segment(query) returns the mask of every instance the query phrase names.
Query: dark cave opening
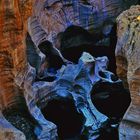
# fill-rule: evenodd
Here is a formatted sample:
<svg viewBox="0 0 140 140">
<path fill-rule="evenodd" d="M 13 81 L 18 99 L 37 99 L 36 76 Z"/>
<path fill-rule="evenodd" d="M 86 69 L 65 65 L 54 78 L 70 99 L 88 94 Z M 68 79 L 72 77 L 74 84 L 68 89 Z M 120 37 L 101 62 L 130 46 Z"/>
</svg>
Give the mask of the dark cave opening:
<svg viewBox="0 0 140 140">
<path fill-rule="evenodd" d="M 60 140 L 69 139 L 71 139 L 75 137 L 80 137 L 80 136 L 84 122 L 84 119 L 80 113 L 78 113 L 75 107 L 73 100 L 69 99 L 63 99 L 63 97 L 60 98 L 62 99 L 56 100 L 57 99 L 52 100 L 49 102 L 48 103 L 44 109 L 42 109 L 42 112 L 46 119 L 52 122 L 57 125 L 58 129 L 58 135 Z"/>
</svg>

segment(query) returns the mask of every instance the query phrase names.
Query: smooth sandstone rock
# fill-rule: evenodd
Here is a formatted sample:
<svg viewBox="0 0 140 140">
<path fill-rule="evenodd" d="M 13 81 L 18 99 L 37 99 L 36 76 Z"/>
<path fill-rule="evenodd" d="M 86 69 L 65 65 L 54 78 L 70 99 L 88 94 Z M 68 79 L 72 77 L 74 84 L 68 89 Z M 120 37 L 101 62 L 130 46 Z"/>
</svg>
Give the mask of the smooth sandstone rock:
<svg viewBox="0 0 140 140">
<path fill-rule="evenodd" d="M 116 49 L 117 70 L 118 76 L 122 79 L 124 80 L 124 85 L 130 90 L 131 94 L 131 104 L 126 113 L 120 125 L 120 140 L 122 140 L 127 139 L 127 140 L 131 139 L 135 140 L 140 139 L 140 89 L 140 5 L 136 5 L 138 6 L 133 6 L 128 10 L 123 12 L 117 19 L 118 27 L 117 34 L 118 32 L 118 39 Z"/>
</svg>

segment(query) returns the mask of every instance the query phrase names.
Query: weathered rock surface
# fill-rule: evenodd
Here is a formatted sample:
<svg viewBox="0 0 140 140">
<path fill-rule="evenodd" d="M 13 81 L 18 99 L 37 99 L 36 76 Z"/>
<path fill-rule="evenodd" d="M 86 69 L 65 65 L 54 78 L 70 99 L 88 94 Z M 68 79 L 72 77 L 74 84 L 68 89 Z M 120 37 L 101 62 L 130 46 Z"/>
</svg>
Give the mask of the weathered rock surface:
<svg viewBox="0 0 140 140">
<path fill-rule="evenodd" d="M 42 35 L 42 39 L 46 38 L 48 40 L 54 44 L 56 43 L 56 39 L 57 35 L 59 32 L 63 32 L 68 26 L 73 25 L 77 25 L 87 29 L 97 36 L 94 36 L 94 40 L 99 34 L 104 37 L 109 35 L 116 18 L 120 13 L 126 9 L 128 9 L 130 5 L 138 3 L 138 0 L 129 0 L 129 4 L 128 1 L 118 0 L 80 0 L 75 1 L 71 0 L 67 1 L 63 0 L 62 1 L 52 0 L 46 0 L 38 1 L 40 0 L 35 0 L 34 9 L 32 17 L 30 21 L 31 26 L 33 26 L 38 23 L 41 26 L 42 30 L 39 30 L 38 26 L 36 25 L 36 26 L 30 35 L 31 35 L 35 44 L 38 44 Z M 43 34 L 43 29 L 46 33 L 46 35 Z M 34 38 L 38 36 L 38 39 Z"/>
<path fill-rule="evenodd" d="M 26 31 L 26 22 L 27 18 L 31 15 L 32 11 L 32 1 L 30 0 L 21 0 L 23 1 L 16 0 L 10 1 L 12 0 L 1 0 L 0 3 L 0 79 L 0 111 L 11 110 L 12 114 L 16 114 L 16 113 L 24 111 L 26 112 L 27 108 L 25 104 L 25 101 L 23 97 L 23 93 L 21 89 L 15 84 L 15 78 L 18 74 L 22 78 L 23 78 L 23 74 L 24 70 L 26 67 L 26 57 L 25 50 L 26 48 L 24 42 L 24 38 Z M 15 128 L 8 122 L 3 118 L 2 114 L 0 114 L 0 140 L 24 140 L 26 139 L 24 134 Z M 17 119 L 12 119 L 17 123 Z M 22 79 L 18 81 L 22 83 Z"/>
<path fill-rule="evenodd" d="M 15 0 L 14 1 L 8 0 L 1 0 L 0 3 L 0 54 L 0 78 L 1 76 L 0 85 L 0 103 L 2 107 L 2 111 L 3 110 L 8 107 L 14 106 L 14 104 L 15 104 L 17 108 L 22 107 L 22 102 L 23 104 L 22 97 L 22 92 L 16 85 L 14 81 L 14 78 L 20 73 L 21 76 L 25 76 L 21 74 L 24 70 L 26 66 L 26 57 L 25 51 L 24 36 L 26 32 L 26 21 L 27 19 L 30 15 L 32 11 L 32 0 L 23 1 Z"/>
<path fill-rule="evenodd" d="M 20 85 L 21 85 L 24 78 L 24 72 L 26 68 L 26 59 L 25 48 L 24 39 L 26 31 L 26 21 L 32 12 L 32 6 L 33 0 L 1 0 L 0 3 L 0 78 L 1 76 L 0 83 L 0 102 L 1 110 L 4 110 L 10 108 L 19 108 L 19 110 L 25 106 L 25 101 L 24 103 L 23 97 L 22 90 L 17 87 L 15 83 L 15 77 L 18 77 L 17 81 L 19 86 Z M 49 10 L 43 11 L 44 7 L 40 6 L 46 2 L 46 1 L 41 0 L 43 1 L 36 0 L 35 3 L 35 9 L 33 9 L 38 11 L 36 15 L 34 10 L 33 16 L 37 17 L 39 22 L 46 33 L 49 33 L 50 40 L 53 40 L 55 36 L 55 32 L 52 32 L 57 30 L 59 32 L 61 30 L 58 30 L 63 28 L 61 23 L 55 21 L 52 17 L 46 23 L 46 18 L 44 18 L 44 15 L 51 16 L 51 9 Z M 86 6 L 89 9 L 88 12 L 95 11 L 91 14 L 95 14 L 96 8 L 92 9 L 94 6 L 94 2 L 92 7 L 89 7 L 90 6 L 84 4 L 83 8 L 87 9 Z M 64 17 L 63 21 L 67 20 L 64 13 L 63 12 L 61 13 L 65 16 L 60 16 L 59 17 L 55 16 L 56 19 L 59 19 L 61 17 Z M 92 15 L 85 18 L 84 21 L 88 21 L 87 20 L 88 17 L 89 22 Z M 118 9 L 115 13 L 115 17 L 120 11 L 120 9 Z M 48 29 L 43 27 L 48 27 L 46 26 L 51 25 L 51 28 L 49 30 Z M 116 9 L 116 3 L 113 3 L 114 7 L 113 10 Z M 97 10 L 104 9 L 104 5 L 102 4 L 101 8 Z M 104 14 L 102 17 L 102 12 L 101 14 L 101 18 L 98 19 L 104 19 Z M 57 7 L 53 7 L 56 11 L 59 10 Z M 111 7 L 106 11 L 112 11 Z M 68 14 L 69 12 L 69 8 L 66 10 Z M 70 17 L 74 14 L 70 12 Z M 83 25 L 86 26 L 86 23 L 84 22 Z M 58 28 L 58 24 L 60 24 L 60 28 Z M 108 6 L 111 3 L 107 3 Z M 83 18 L 79 20 L 83 21 Z M 57 25 L 52 27 L 55 24 Z M 2 137 L 2 139 L 6 139 L 4 138 Z M 91 22 L 88 23 L 92 23 L 92 20 Z M 80 16 L 83 17 L 85 16 Z"/>
<path fill-rule="evenodd" d="M 124 79 L 124 85 L 130 89 L 132 101 L 130 106 L 125 115 L 120 126 L 120 139 L 122 140 L 127 139 L 127 140 L 131 139 L 136 140 L 140 139 L 140 60 L 140 11 L 140 5 L 136 5 L 138 6 L 133 6 L 128 10 L 124 12 L 119 16 L 117 20 L 118 24 L 118 31 L 117 29 L 118 35 L 118 39 L 116 49 L 117 68 L 117 72 L 120 78 Z"/>
<path fill-rule="evenodd" d="M 0 140 L 26 140 L 25 135 L 10 124 L 3 116 L 1 112 L 0 113 Z"/>
</svg>

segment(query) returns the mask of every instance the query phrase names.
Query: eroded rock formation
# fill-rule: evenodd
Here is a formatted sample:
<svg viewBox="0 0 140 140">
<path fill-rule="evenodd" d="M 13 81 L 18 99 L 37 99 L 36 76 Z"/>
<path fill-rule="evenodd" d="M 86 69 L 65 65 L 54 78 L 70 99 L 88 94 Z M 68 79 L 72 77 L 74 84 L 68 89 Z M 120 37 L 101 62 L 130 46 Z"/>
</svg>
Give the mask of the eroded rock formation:
<svg viewBox="0 0 140 140">
<path fill-rule="evenodd" d="M 14 78 L 20 73 L 22 76 L 22 73 L 26 67 L 26 56 L 25 51 L 24 36 L 26 32 L 26 22 L 27 18 L 31 15 L 32 9 L 32 2 L 31 0 L 23 1 L 13 0 L 15 1 L 7 0 L 4 0 L 0 1 L 0 14 L 1 12 L 0 21 L 0 78 L 1 76 L 0 85 L 0 95 L 1 93 L 0 104 L 2 105 L 2 109 L 6 108 L 7 107 L 13 106 L 14 103 L 17 104 L 19 103 L 19 107 L 22 102 L 20 99 L 22 95 L 21 91 L 20 90 L 16 85 L 14 81 Z"/>
<path fill-rule="evenodd" d="M 25 51 L 24 36 L 26 32 L 26 22 L 27 18 L 31 15 L 32 11 L 32 1 L 30 0 L 23 1 L 15 0 L 1 0 L 0 3 L 0 111 L 6 111 L 10 112 L 11 107 L 13 110 L 10 114 L 10 115 L 14 114 L 14 110 L 16 113 L 21 112 L 27 108 L 23 97 L 23 93 L 21 89 L 15 84 L 15 77 L 18 75 L 22 77 L 24 76 L 23 73 L 26 67 L 26 56 Z M 3 121 L 0 125 L 1 132 L 0 135 L 0 139 L 5 140 L 13 139 L 14 140 L 25 140 L 25 138 L 24 134 L 16 129 L 6 121 L 2 115 L 1 113 L 0 115 L 1 121 Z M 22 82 L 20 78 L 19 82 Z"/>
<path fill-rule="evenodd" d="M 18 113 L 19 109 L 22 113 L 22 110 L 27 109 L 23 96 L 23 90 L 18 87 L 21 86 L 24 79 L 24 73 L 26 70 L 26 65 L 27 63 L 25 50 L 26 46 L 24 42 L 27 29 L 26 26 L 26 22 L 28 18 L 32 12 L 32 4 L 35 2 L 31 0 L 1 0 L 0 3 L 0 61 L 0 78 L 1 76 L 0 83 L 0 110 L 4 111 L 10 110 L 10 108 L 14 108 Z M 68 20 L 72 18 L 74 14 L 69 6 L 71 2 L 63 4 L 68 8 L 64 8 L 67 12 L 68 17 L 65 17 L 65 12 L 61 11 L 62 16 L 57 15 L 56 13 L 51 17 L 52 13 L 60 11 L 62 5 L 53 5 L 51 10 L 46 0 L 40 1 L 41 0 L 36 0 L 34 6 L 34 10 L 33 15 L 44 31 L 47 40 L 51 41 L 56 43 L 55 38 L 58 32 L 62 31 L 71 24 Z M 84 16 L 81 16 L 79 19 L 83 27 L 89 28 L 89 25 L 94 22 L 91 19 L 94 15 L 96 19 L 100 18 L 98 22 L 93 25 L 98 25 L 100 20 L 104 20 L 100 24 L 106 24 L 105 21 L 108 18 L 114 19 L 123 9 L 122 7 L 120 8 L 121 2 L 120 4 L 118 0 L 116 5 L 113 1 L 104 3 L 100 1 L 93 3 L 90 1 L 91 6 L 88 5 L 88 2 L 84 3 L 82 0 L 81 5 L 81 11 L 83 15 L 86 14 L 82 12 L 83 7 L 85 10 L 83 11 L 88 11 L 89 15 L 88 17 Z M 22 133 L 18 132 L 12 126 L 8 128 L 10 128 L 13 133 L 19 133 L 21 136 L 20 140 L 25 138 Z M 104 14 L 106 8 L 108 15 L 106 19 Z M 74 22 L 79 24 L 76 17 Z M 0 133 L 0 138 L 6 139 L 3 137 L 3 132 L 1 137 Z M 18 86 L 15 84 L 15 76 L 16 78 L 16 83 L 18 83 Z M 7 129 L 4 133 L 4 137 L 7 133 Z M 107 9 L 104 4 L 109 5 Z M 102 9 L 105 9 L 101 12 L 98 12 Z M 58 21 L 61 16 L 62 20 Z M 117 11 L 113 13 L 109 11 Z M 86 17 L 85 20 L 81 18 Z M 33 40 L 37 46 L 36 41 Z M 119 8 L 116 10 L 117 5 Z M 50 5 L 52 1 L 50 0 Z M 88 22 L 88 26 L 87 24 L 86 20 Z M 93 27 L 96 29 L 96 26 Z M 48 17 L 50 17 L 48 21 Z M 106 31 L 106 27 L 105 29 L 104 31 Z M 40 38 L 40 34 L 38 37 Z M 20 119 L 22 120 L 22 116 Z M 4 125 L 6 125 L 6 121 L 5 123 Z M 110 5 L 113 4 L 113 6 Z M 109 24 L 110 26 L 110 21 Z M 15 139 L 17 138 L 12 138 Z"/>
<path fill-rule="evenodd" d="M 109 36 L 112 27 L 114 23 L 116 18 L 123 10 L 127 9 L 130 5 L 138 3 L 138 0 L 129 1 L 117 0 L 80 0 L 75 1 L 71 0 L 67 1 L 63 0 L 62 1 L 52 0 L 41 0 L 43 1 L 36 0 L 34 5 L 34 9 L 32 18 L 31 23 L 36 23 L 35 20 L 40 24 L 42 28 L 46 33 L 46 39 L 54 43 L 55 44 L 57 34 L 64 31 L 68 26 L 73 25 L 77 25 L 87 29 L 94 34 L 96 34 L 93 39 L 98 38 L 97 41 L 99 38 L 97 37 L 99 34 L 100 38 Z M 36 27 L 36 32 L 34 31 L 31 36 L 32 37 L 36 34 L 36 36 L 39 35 L 39 31 Z M 33 40 L 36 44 L 40 43 L 35 40 Z"/>
<path fill-rule="evenodd" d="M 118 26 L 118 39 L 116 49 L 117 68 L 117 72 L 120 78 L 124 80 L 124 85 L 130 89 L 132 101 L 130 106 L 124 117 L 120 126 L 120 139 L 123 140 L 130 139 L 137 140 L 135 139 L 140 139 L 140 106 L 140 60 L 140 32 L 140 7 L 138 4 L 137 6 L 133 6 L 128 10 L 124 12 L 117 18 Z"/>
</svg>

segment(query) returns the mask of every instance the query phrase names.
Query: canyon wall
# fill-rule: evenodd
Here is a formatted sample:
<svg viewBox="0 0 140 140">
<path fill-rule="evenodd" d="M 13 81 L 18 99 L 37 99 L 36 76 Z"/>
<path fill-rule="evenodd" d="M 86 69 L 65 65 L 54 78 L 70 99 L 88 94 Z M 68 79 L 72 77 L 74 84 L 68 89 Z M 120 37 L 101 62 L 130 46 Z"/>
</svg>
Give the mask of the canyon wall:
<svg viewBox="0 0 140 140">
<path fill-rule="evenodd" d="M 19 81 L 22 82 L 23 74 L 26 67 L 26 59 L 24 39 L 26 31 L 26 22 L 27 18 L 31 15 L 32 11 L 32 1 L 30 0 L 1 0 L 0 3 L 0 140 L 24 140 L 26 139 L 24 134 L 11 125 L 4 117 L 1 112 L 5 110 L 9 110 L 13 107 L 17 113 L 20 109 L 20 113 L 24 107 L 26 108 L 22 90 L 17 87 L 15 83 L 15 77 L 19 77 Z"/>
<path fill-rule="evenodd" d="M 128 10 L 123 12 L 117 19 L 118 26 L 117 33 L 118 39 L 116 49 L 116 50 L 117 72 L 119 77 L 124 81 L 124 85 L 130 90 L 131 94 L 131 100 L 132 100 L 131 104 L 126 113 L 119 128 L 120 136 L 120 140 L 136 140 L 140 139 L 140 5 L 136 5 L 138 6 L 133 6 Z"/>
<path fill-rule="evenodd" d="M 26 22 L 27 18 L 31 15 L 32 11 L 32 1 L 30 0 L 21 0 L 23 1 L 15 0 L 1 0 L 0 3 L 0 78 L 1 76 L 0 83 L 0 104 L 3 110 L 8 107 L 13 107 L 15 103 L 17 108 L 23 103 L 22 94 L 21 90 L 15 85 L 14 78 L 18 75 L 22 77 L 24 72 L 24 70 L 26 67 L 26 59 L 24 39 L 26 31 Z M 16 105 L 19 104 L 19 106 Z"/>
<path fill-rule="evenodd" d="M 27 29 L 26 24 L 28 18 L 32 13 L 33 2 L 35 7 L 33 12 L 33 16 L 35 16 L 42 25 L 42 27 L 45 31 L 50 33 L 50 40 L 52 40 L 54 36 L 54 32 L 51 31 L 56 29 L 56 32 L 63 31 L 66 25 L 65 24 L 63 28 L 61 25 L 64 23 L 56 22 L 51 16 L 49 21 L 46 22 L 47 17 L 46 14 L 50 15 L 49 11 L 42 11 L 44 10 L 42 6 L 45 2 L 45 0 L 41 3 L 41 0 L 24 0 L 1 0 L 0 3 L 0 111 L 7 110 L 13 108 L 22 110 L 25 104 L 22 91 L 15 83 L 15 77 L 19 80 L 17 80 L 20 86 L 24 78 L 24 73 L 26 69 L 26 63 L 27 65 L 26 56 L 26 46 L 24 41 Z M 125 86 L 129 88 L 131 92 L 132 98 L 132 102 L 128 110 L 125 115 L 123 120 L 120 126 L 120 138 L 123 139 L 127 138 L 130 139 L 139 139 L 140 133 L 140 128 L 139 124 L 140 122 L 139 117 L 140 111 L 139 107 L 140 103 L 140 68 L 140 54 L 139 56 L 140 51 L 139 47 L 140 41 L 140 6 L 136 6 L 125 12 L 118 17 L 118 41 L 117 45 L 116 54 L 118 70 L 118 74 L 124 81 Z M 4 129 L 4 133 L 0 133 L 0 138 L 4 137 L 6 133 L 7 129 L 8 128 Z M 1 122 L 5 121 L 1 113 L 0 115 L 0 126 L 2 126 Z M 15 132 L 18 132 L 8 124 L 7 126 Z M 20 139 L 25 139 L 24 135 L 18 131 L 19 135 L 23 137 Z M 119 7 L 117 15 L 121 12 Z M 48 29 L 48 25 L 52 25 L 50 29 Z M 53 8 L 57 11 L 57 6 Z M 111 6 L 108 11 L 112 11 Z M 87 20 L 92 20 L 89 16 Z M 57 26 L 60 26 L 59 30 L 58 30 Z M 112 13 L 109 14 L 112 16 Z M 116 7 L 113 9 L 117 9 Z M 101 13 L 102 17 L 104 17 Z M 15 139 L 18 137 L 17 135 Z M 110 5 L 110 3 L 107 4 Z"/>
<path fill-rule="evenodd" d="M 58 5 L 58 7 L 52 7 L 52 10 L 44 10 L 45 5 L 47 5 L 47 4 L 46 0 L 38 1 L 40 0 L 31 1 L 33 0 L 1 0 L 0 3 L 0 78 L 1 76 L 0 85 L 0 93 L 1 97 L 0 99 L 0 103 L 3 109 L 6 107 L 10 107 L 11 106 L 15 103 L 17 104 L 21 104 L 22 97 L 18 95 L 22 95 L 22 91 L 15 85 L 14 78 L 16 77 L 20 78 L 18 79 L 19 85 L 21 84 L 24 76 L 24 71 L 26 63 L 26 53 L 25 55 L 26 48 L 24 43 L 27 23 L 26 22 L 28 18 L 31 14 L 36 17 L 36 18 L 46 33 L 48 33 L 47 39 L 51 41 L 54 37 L 54 31 L 58 32 L 63 31 L 66 25 L 67 24 L 65 15 L 62 16 L 62 22 L 66 22 L 63 26 L 61 22 L 55 22 L 58 21 L 58 17 L 54 16 L 57 20 L 53 19 L 53 16 L 51 18 L 51 11 L 55 15 L 55 10 L 60 10 L 62 5 Z M 104 1 L 104 2 L 106 9 L 107 19 L 114 20 L 115 18 L 123 9 L 120 5 L 121 1 L 117 1 L 115 4 L 113 1 Z M 102 9 L 102 12 L 98 13 L 98 17 L 99 16 L 103 17 L 104 13 L 103 4 L 100 0 L 100 4 L 92 1 L 89 3 L 93 6 L 95 5 L 101 9 Z M 66 8 L 66 12 L 70 17 L 72 16 L 75 21 L 72 22 L 75 24 L 80 24 L 84 26 L 81 21 L 81 23 L 76 23 L 78 19 L 73 16 L 75 16 L 73 12 L 69 12 L 69 10 L 71 11 L 72 10 Z M 118 5 L 118 10 L 116 6 L 116 5 Z M 111 10 L 114 13 L 110 13 Z M 32 7 L 33 9 L 33 15 L 32 12 Z M 89 6 L 87 8 L 91 9 Z M 52 25 L 56 25 L 55 26 L 52 27 Z M 58 23 L 61 25 L 57 25 Z M 67 4 L 66 2 L 65 5 Z M 94 10 L 93 13 L 95 12 Z"/>
</svg>

